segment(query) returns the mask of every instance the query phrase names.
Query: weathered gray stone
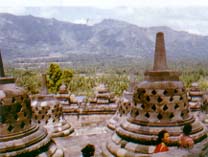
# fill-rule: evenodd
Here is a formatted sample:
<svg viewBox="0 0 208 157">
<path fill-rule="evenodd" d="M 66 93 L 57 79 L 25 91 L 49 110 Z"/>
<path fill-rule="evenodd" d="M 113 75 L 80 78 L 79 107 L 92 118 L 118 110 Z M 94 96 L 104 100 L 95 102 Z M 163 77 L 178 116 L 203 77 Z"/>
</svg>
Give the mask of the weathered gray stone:
<svg viewBox="0 0 208 157">
<path fill-rule="evenodd" d="M 3 63 L 0 57 L 0 67 L 2 74 L 0 80 L 0 138 L 0 157 L 7 157 L 24 156 L 22 157 L 31 156 L 38 156 L 44 154 L 43 156 L 54 156 L 47 153 L 51 151 L 51 147 L 53 144 L 57 151 L 62 151 L 61 149 L 59 150 L 56 146 L 51 140 L 45 129 L 31 122 L 32 112 L 30 104 L 30 100 L 26 92 L 23 88 L 17 87 L 14 83 L 14 78 L 8 78 L 3 75 Z"/>
<path fill-rule="evenodd" d="M 114 134 L 110 140 L 106 144 L 106 149 L 102 152 L 105 154 L 112 154 L 113 156 L 124 157 L 150 156 L 154 156 L 153 151 L 156 144 L 157 136 L 160 131 L 164 129 L 168 131 L 170 135 L 169 145 L 170 151 L 166 153 L 166 157 L 169 152 L 171 154 L 174 147 L 178 145 L 178 141 L 179 137 L 182 132 L 182 129 L 185 124 L 192 124 L 192 131 L 191 136 L 195 143 L 193 150 L 196 150 L 201 153 L 206 149 L 207 141 L 207 130 L 190 112 L 186 91 L 186 90 L 183 84 L 179 79 L 179 73 L 168 69 L 167 67 L 163 33 L 157 33 L 156 42 L 155 59 L 153 69 L 154 70 L 145 72 L 145 79 L 137 85 L 133 95 L 133 103 L 131 106 L 131 111 L 116 129 Z M 191 154 L 189 151 L 185 155 Z"/>
</svg>

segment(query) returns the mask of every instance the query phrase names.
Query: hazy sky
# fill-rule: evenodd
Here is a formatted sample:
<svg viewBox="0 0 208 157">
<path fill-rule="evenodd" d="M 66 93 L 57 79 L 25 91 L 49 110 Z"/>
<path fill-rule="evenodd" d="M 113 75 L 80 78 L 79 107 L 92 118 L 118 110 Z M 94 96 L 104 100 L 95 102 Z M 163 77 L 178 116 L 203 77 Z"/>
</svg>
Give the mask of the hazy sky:
<svg viewBox="0 0 208 157">
<path fill-rule="evenodd" d="M 102 20 L 109 18 L 121 20 L 141 26 L 145 27 L 154 26 L 168 26 L 174 29 L 178 30 L 182 30 L 190 32 L 204 35 L 208 35 L 208 0 L 6 0 L 0 3 L 0 12 L 4 12 L 19 15 L 28 15 L 30 14 L 36 16 L 48 18 L 55 18 L 59 20 L 69 21 L 76 23 L 84 23 L 93 24 Z"/>
<path fill-rule="evenodd" d="M 2 6 L 28 6 L 84 6 L 102 8 L 111 8 L 124 6 L 131 7 L 138 7 L 151 6 L 155 7 L 174 6 L 208 6 L 207 1 L 207 0 L 160 0 L 5 0 L 4 2 L 0 4 Z"/>
</svg>

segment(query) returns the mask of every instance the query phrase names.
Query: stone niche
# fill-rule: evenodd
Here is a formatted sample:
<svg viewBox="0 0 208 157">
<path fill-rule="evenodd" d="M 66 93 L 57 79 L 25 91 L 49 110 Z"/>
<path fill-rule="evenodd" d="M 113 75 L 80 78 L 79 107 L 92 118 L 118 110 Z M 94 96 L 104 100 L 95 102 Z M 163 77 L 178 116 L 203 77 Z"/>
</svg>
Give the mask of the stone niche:
<svg viewBox="0 0 208 157">
<path fill-rule="evenodd" d="M 195 144 L 194 146 L 200 155 L 208 153 L 207 129 L 194 117 L 190 111 L 187 98 L 186 90 L 183 84 L 179 79 L 179 73 L 168 69 L 164 41 L 164 36 L 162 32 L 158 32 L 156 38 L 156 42 L 154 63 L 153 70 L 145 72 L 144 81 L 140 82 L 136 87 L 133 94 L 133 103 L 130 112 L 126 118 L 121 122 L 120 126 L 116 128 L 110 140 L 109 139 L 103 149 L 103 154 L 106 156 L 129 157 L 150 156 L 154 156 L 153 152 L 155 147 L 158 133 L 163 129 L 166 129 L 170 135 L 170 140 L 169 144 L 170 150 L 177 149 L 178 139 L 182 131 L 183 126 L 189 122 L 192 126 L 192 131 L 191 136 L 194 140 Z M 169 152 L 163 154 L 163 156 L 170 156 Z M 187 156 L 191 152 L 186 152 Z"/>
</svg>

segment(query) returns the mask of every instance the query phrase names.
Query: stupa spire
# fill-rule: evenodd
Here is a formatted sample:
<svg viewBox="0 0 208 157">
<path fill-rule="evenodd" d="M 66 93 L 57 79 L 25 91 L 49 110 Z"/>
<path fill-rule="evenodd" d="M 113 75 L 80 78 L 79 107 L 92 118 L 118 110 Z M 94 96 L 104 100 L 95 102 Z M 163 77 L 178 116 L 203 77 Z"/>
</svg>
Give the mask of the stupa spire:
<svg viewBox="0 0 208 157">
<path fill-rule="evenodd" d="M 169 68 L 167 67 L 166 54 L 165 45 L 164 36 L 163 32 L 158 32 L 156 35 L 155 53 L 154 59 L 154 63 L 153 70 L 156 71 L 162 70 L 166 70 Z"/>
<path fill-rule="evenodd" d="M 0 77 L 5 77 L 4 69 L 3 64 L 2 58 L 1 55 L 1 49 L 0 51 Z"/>
</svg>

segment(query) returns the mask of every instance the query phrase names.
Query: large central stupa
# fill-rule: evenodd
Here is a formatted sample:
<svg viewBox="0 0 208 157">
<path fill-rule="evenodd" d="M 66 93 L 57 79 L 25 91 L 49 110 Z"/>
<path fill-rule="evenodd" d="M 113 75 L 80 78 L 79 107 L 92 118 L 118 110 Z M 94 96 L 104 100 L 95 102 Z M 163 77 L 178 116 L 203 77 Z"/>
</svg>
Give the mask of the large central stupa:
<svg viewBox="0 0 208 157">
<path fill-rule="evenodd" d="M 207 131 L 203 125 L 190 113 L 186 92 L 185 88 L 183 84 L 179 79 L 179 73 L 175 71 L 168 69 L 166 58 L 166 54 L 164 40 L 164 36 L 162 32 L 158 32 L 156 36 L 156 42 L 154 62 L 153 70 L 144 73 L 145 76 L 144 81 L 140 82 L 135 89 L 133 96 L 133 104 L 131 108 L 130 114 L 122 122 L 116 129 L 110 140 L 106 143 L 106 147 L 104 147 L 104 154 L 108 156 L 128 157 L 147 156 L 152 156 L 156 143 L 157 135 L 162 129 L 166 129 L 170 135 L 170 140 L 169 144 L 170 148 L 176 146 L 177 146 L 178 140 L 179 135 L 182 133 L 182 129 L 185 124 L 191 124 L 193 128 L 191 135 L 196 145 L 200 143 L 206 143 Z"/>
</svg>

